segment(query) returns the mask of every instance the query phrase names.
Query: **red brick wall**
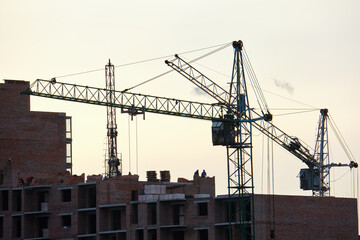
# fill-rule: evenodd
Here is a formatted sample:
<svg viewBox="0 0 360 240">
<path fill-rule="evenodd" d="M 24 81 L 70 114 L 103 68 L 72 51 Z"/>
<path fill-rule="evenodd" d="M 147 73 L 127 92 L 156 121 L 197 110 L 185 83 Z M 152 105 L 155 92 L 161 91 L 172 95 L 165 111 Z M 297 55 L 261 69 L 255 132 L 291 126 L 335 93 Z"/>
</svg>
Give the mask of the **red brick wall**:
<svg viewBox="0 0 360 240">
<path fill-rule="evenodd" d="M 321 239 L 334 240 L 345 239 L 349 240 L 358 238 L 357 202 L 356 199 L 327 197 L 320 198 L 301 196 L 274 196 L 275 210 L 275 239 L 280 240 L 284 239 L 301 240 L 305 239 L 310 240 L 316 240 Z M 256 239 L 268 239 L 270 231 L 268 223 L 268 206 L 269 196 L 261 195 L 255 195 L 255 212 L 256 234 Z"/>
<path fill-rule="evenodd" d="M 6 168 L 7 170 L 11 169 L 12 175 L 11 179 L 5 179 L 5 184 L 17 185 L 17 175 L 25 179 L 29 176 L 35 176 L 42 173 L 51 175 L 65 171 L 66 139 L 65 133 L 66 129 L 65 120 L 66 116 L 62 113 L 30 112 L 30 96 L 26 95 L 20 95 L 20 92 L 29 87 L 29 82 L 21 81 L 5 81 L 5 84 L 0 84 L 0 158 L 0 167 Z"/>
</svg>

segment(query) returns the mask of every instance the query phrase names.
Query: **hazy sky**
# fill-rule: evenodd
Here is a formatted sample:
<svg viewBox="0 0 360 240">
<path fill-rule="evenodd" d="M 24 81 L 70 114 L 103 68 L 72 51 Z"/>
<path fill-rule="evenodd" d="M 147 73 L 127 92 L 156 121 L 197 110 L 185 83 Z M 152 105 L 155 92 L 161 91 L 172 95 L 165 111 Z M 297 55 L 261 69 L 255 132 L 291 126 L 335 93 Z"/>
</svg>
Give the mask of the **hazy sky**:
<svg viewBox="0 0 360 240">
<path fill-rule="evenodd" d="M 188 51 L 242 39 L 268 103 L 274 114 L 274 124 L 289 134 L 298 137 L 314 148 L 319 110 L 301 114 L 281 115 L 292 111 L 275 111 L 279 108 L 310 109 L 327 107 L 355 157 L 360 158 L 359 118 L 360 62 L 360 1 L 284 1 L 162 1 L 158 0 L 146 1 L 84 1 L 52 0 L 10 1 L 0 0 L 0 79 L 18 79 L 32 81 L 38 78 L 47 79 L 95 69 L 102 69 L 110 58 L 114 66 Z M 211 143 L 211 122 L 152 114 L 146 114 L 145 122 L 141 117 L 129 123 L 128 116 L 118 112 L 118 151 L 123 154 L 123 173 L 139 171 L 141 180 L 145 180 L 147 170 L 170 170 L 173 182 L 179 177 L 191 178 L 196 169 L 206 169 L 209 176 L 216 176 L 217 193 L 226 193 L 226 150 L 222 147 L 213 147 Z M 77 174 L 103 173 L 106 132 L 106 111 L 104 107 L 32 97 L 32 111 L 63 111 L 73 117 L 73 171 Z M 176 73 L 172 73 L 133 90 L 135 92 L 196 101 L 214 102 L 211 98 L 198 94 L 193 85 Z M 297 175 L 300 169 L 307 166 L 279 147 L 275 145 L 275 192 L 282 194 L 312 194 L 300 190 Z M 169 70 L 162 59 L 148 63 L 116 68 L 116 89 L 122 90 Z M 230 47 L 194 65 L 225 88 L 230 79 L 233 53 Z M 255 131 L 254 136 L 255 193 L 266 192 L 266 165 L 263 159 L 263 135 Z M 93 73 L 60 78 L 58 81 L 105 88 L 104 70 Z M 351 196 L 351 174 L 347 173 L 344 177 L 332 184 L 333 190 L 337 196 Z M 330 135 L 332 161 L 337 162 L 348 162 L 335 137 Z M 346 173 L 348 169 L 338 169 L 332 176 L 333 181 Z M 203 51 L 183 56 L 189 60 L 207 52 Z M 276 95 L 293 99 L 306 105 L 296 103 Z M 138 151 L 138 167 L 136 163 L 136 147 Z M 136 145 L 136 127 L 138 141 Z"/>
</svg>

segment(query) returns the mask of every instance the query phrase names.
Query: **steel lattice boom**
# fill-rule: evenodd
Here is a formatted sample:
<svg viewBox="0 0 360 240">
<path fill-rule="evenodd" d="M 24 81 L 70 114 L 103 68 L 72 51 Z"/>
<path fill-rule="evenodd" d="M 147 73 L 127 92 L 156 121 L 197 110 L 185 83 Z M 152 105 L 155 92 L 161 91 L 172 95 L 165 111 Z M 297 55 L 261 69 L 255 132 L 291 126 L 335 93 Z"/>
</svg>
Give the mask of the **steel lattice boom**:
<svg viewBox="0 0 360 240">
<path fill-rule="evenodd" d="M 98 105 L 109 106 L 129 110 L 133 112 L 147 112 L 185 117 L 208 120 L 222 120 L 225 112 L 226 112 L 224 107 L 218 105 L 168 98 L 146 95 L 128 92 L 114 91 L 114 102 L 108 102 L 107 98 L 106 89 L 57 82 L 54 80 L 51 81 L 39 79 L 32 83 L 31 87 L 22 93 L 23 94 L 31 95 L 62 100 L 78 102 Z"/>
</svg>

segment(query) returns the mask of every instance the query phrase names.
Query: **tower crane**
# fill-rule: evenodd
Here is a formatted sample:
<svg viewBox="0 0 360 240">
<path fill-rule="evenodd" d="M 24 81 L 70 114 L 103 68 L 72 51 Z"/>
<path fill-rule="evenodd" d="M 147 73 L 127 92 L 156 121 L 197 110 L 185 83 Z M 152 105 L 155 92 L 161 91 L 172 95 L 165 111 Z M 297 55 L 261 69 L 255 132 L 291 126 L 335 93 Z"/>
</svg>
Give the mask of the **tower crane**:
<svg viewBox="0 0 360 240">
<path fill-rule="evenodd" d="M 229 92 L 225 90 L 213 81 L 208 78 L 177 55 L 174 60 L 166 61 L 168 65 L 200 88 L 215 99 L 218 103 L 212 104 L 147 95 L 122 91 L 111 90 L 111 100 L 109 100 L 109 89 L 105 89 L 79 85 L 57 82 L 54 77 L 51 81 L 38 79 L 31 84 L 30 88 L 21 93 L 36 96 L 105 106 L 115 108 L 119 108 L 124 112 L 134 115 L 147 112 L 212 121 L 212 137 L 213 145 L 225 146 L 227 150 L 228 190 L 228 205 L 229 239 L 255 239 L 254 211 L 253 190 L 252 127 L 254 127 L 307 165 L 308 169 L 302 169 L 300 174 L 302 190 L 313 190 L 314 195 L 323 196 L 329 186 L 327 179 L 329 174 L 328 170 L 334 166 L 341 166 L 358 167 L 354 161 L 347 164 L 327 164 L 326 150 L 327 146 L 325 120 L 320 122 L 318 137 L 316 148 L 316 154 L 312 154 L 308 147 L 297 138 L 287 134 L 271 123 L 272 116 L 267 108 L 265 100 L 261 99 L 261 113 L 257 113 L 249 104 L 248 93 L 245 76 L 243 45 L 242 41 L 234 41 L 233 45 L 234 49 L 234 58 L 232 75 Z M 232 201 L 237 201 L 237 209 L 232 209 Z M 270 128 L 265 128 L 261 122 L 267 121 Z M 257 86 L 257 95 L 261 98 L 262 93 Z M 109 62 L 107 68 L 112 69 L 113 65 Z M 328 112 L 323 110 L 323 115 Z"/>
</svg>

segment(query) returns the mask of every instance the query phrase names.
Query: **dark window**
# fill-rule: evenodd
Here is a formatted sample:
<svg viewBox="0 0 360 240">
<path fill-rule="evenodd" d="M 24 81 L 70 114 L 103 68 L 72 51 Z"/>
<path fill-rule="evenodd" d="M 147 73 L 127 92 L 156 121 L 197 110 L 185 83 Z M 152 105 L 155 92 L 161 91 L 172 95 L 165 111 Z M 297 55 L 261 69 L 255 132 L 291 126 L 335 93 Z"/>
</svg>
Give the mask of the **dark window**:
<svg viewBox="0 0 360 240">
<path fill-rule="evenodd" d="M 89 217 L 89 233 L 96 233 L 96 214 L 90 214 Z"/>
<path fill-rule="evenodd" d="M 138 191 L 136 190 L 132 190 L 131 195 L 131 201 L 137 201 L 138 199 Z"/>
<path fill-rule="evenodd" d="M 0 170 L 0 185 L 3 185 L 4 175 L 4 171 L 2 170 Z"/>
<path fill-rule="evenodd" d="M 44 236 L 44 232 L 43 229 L 48 229 L 48 217 L 42 217 L 38 218 L 38 224 L 39 236 L 43 237 L 47 237 L 48 236 Z"/>
<path fill-rule="evenodd" d="M 176 225 L 183 225 L 184 223 L 184 206 L 182 205 L 174 205 L 173 210 L 173 224 Z"/>
<path fill-rule="evenodd" d="M 174 208 L 174 216 L 173 214 L 174 218 L 174 225 L 179 225 L 180 223 L 180 219 L 179 221 L 180 214 L 179 205 L 175 205 Z"/>
<path fill-rule="evenodd" d="M 148 230 L 148 238 L 146 239 L 151 240 L 156 240 L 157 238 L 157 230 L 155 229 L 150 229 L 152 230 Z"/>
<path fill-rule="evenodd" d="M 136 204 L 132 204 L 131 207 L 131 223 L 133 224 L 137 224 L 138 222 L 138 205 Z"/>
<path fill-rule="evenodd" d="M 42 191 L 37 194 L 39 194 L 38 197 L 39 195 L 38 209 L 41 211 L 47 211 L 47 207 L 46 204 L 44 205 L 42 205 L 42 203 L 46 203 L 48 202 L 49 196 L 49 192 L 47 191 Z"/>
<path fill-rule="evenodd" d="M 0 238 L 3 238 L 3 217 L 0 217 Z"/>
<path fill-rule="evenodd" d="M 157 224 L 156 213 L 156 203 L 151 203 L 147 205 L 148 207 L 148 224 L 151 225 L 155 225 Z"/>
<path fill-rule="evenodd" d="M 22 237 L 21 236 L 21 216 L 15 216 L 17 217 L 13 217 L 13 237 L 18 238 Z"/>
<path fill-rule="evenodd" d="M 1 198 L 2 202 L 2 209 L 3 211 L 7 211 L 8 209 L 8 200 L 9 202 L 8 197 L 9 193 L 8 195 L 8 190 L 3 190 L 5 191 L 1 191 L 2 195 L 2 200 Z"/>
<path fill-rule="evenodd" d="M 63 215 L 65 216 L 61 216 L 62 226 L 64 228 L 71 228 L 71 215 Z"/>
<path fill-rule="evenodd" d="M 89 201 L 89 205 L 90 209 L 92 207 L 96 207 L 96 188 L 94 187 L 92 187 L 88 189 L 89 191 L 88 190 Z"/>
<path fill-rule="evenodd" d="M 198 203 L 198 210 L 199 216 L 207 216 L 208 214 L 208 204 L 206 203 Z"/>
<path fill-rule="evenodd" d="M 112 230 L 120 230 L 121 228 L 121 211 L 119 210 L 113 210 L 111 213 L 111 224 Z"/>
<path fill-rule="evenodd" d="M 203 229 L 198 231 L 199 235 L 198 233 L 199 237 L 199 240 L 208 240 L 208 231 L 207 229 Z"/>
<path fill-rule="evenodd" d="M 184 231 L 174 231 L 173 234 L 173 239 L 176 240 L 182 240 L 186 239 L 184 237 Z"/>
<path fill-rule="evenodd" d="M 230 204 L 226 203 L 226 209 L 227 221 L 229 221 L 229 218 L 231 222 L 235 222 L 236 220 L 236 204 L 234 200 L 231 200 L 230 205 L 230 206 L 228 205 Z M 229 212 L 229 207 L 230 207 L 230 211 Z"/>
<path fill-rule="evenodd" d="M 251 221 L 251 204 L 250 199 L 247 198 L 246 200 L 249 200 L 245 202 L 245 220 L 247 221 Z"/>
<path fill-rule="evenodd" d="M 136 230 L 136 240 L 143 240 L 144 238 L 144 230 L 140 229 L 141 230 Z"/>
<path fill-rule="evenodd" d="M 65 190 L 61 190 L 61 194 L 62 202 L 71 202 L 71 189 L 63 189 Z"/>
<path fill-rule="evenodd" d="M 12 195 L 13 209 L 11 210 L 16 211 L 21 211 L 22 200 L 21 197 L 21 190 L 14 190 Z"/>
</svg>

